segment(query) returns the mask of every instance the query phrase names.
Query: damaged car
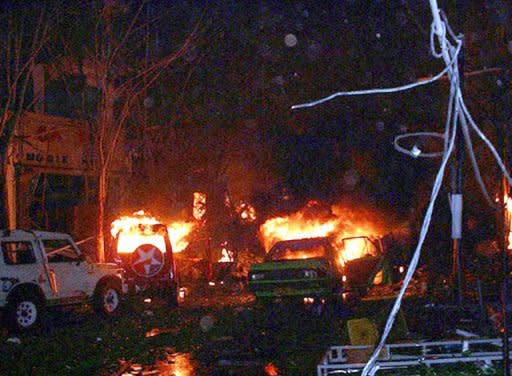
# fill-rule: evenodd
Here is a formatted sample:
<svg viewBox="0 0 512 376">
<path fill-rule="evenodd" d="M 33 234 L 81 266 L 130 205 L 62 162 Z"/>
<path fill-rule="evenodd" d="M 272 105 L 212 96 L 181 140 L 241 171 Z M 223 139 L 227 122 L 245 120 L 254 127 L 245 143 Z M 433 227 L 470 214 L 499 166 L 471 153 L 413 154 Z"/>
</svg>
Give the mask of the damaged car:
<svg viewBox="0 0 512 376">
<path fill-rule="evenodd" d="M 297 301 L 305 303 L 343 303 L 343 298 L 350 295 L 360 297 L 364 296 L 368 287 L 375 283 L 384 283 L 389 273 L 380 243 L 366 236 L 345 237 L 339 242 L 330 237 L 323 237 L 278 241 L 266 255 L 264 262 L 251 265 L 248 277 L 249 288 L 259 301 L 266 303 L 289 301 Z"/>
<path fill-rule="evenodd" d="M 139 222 L 122 228 L 115 234 L 114 247 L 116 251 L 115 261 L 124 269 L 129 296 L 134 296 L 142 294 L 144 297 L 161 296 L 167 299 L 169 306 L 174 307 L 178 306 L 178 280 L 172 246 L 167 226 L 161 223 L 149 223 Z"/>
<path fill-rule="evenodd" d="M 46 308 L 72 305 L 91 304 L 98 314 L 105 317 L 114 317 L 120 313 L 122 300 L 127 291 L 122 269 L 111 263 L 97 263 L 85 256 L 69 234 L 54 232 L 16 230 L 8 231 L 0 231 L 0 306 L 3 322 L 12 330 L 21 332 L 30 330 L 40 325 Z"/>
</svg>

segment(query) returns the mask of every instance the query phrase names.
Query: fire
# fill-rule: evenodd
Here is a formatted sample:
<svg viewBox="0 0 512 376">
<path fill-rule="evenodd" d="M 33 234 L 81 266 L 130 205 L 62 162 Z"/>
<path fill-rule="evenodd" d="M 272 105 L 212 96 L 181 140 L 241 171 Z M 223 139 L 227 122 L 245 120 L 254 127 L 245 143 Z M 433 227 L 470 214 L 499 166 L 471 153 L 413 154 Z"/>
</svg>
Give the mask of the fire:
<svg viewBox="0 0 512 376">
<path fill-rule="evenodd" d="M 318 203 L 315 201 L 310 201 L 302 210 L 287 216 L 273 218 L 268 220 L 260 226 L 260 233 L 267 252 L 276 241 L 329 236 L 337 229 L 339 223 L 339 219 L 334 217 L 326 218 L 316 217 L 309 213 Z"/>
<path fill-rule="evenodd" d="M 194 192 L 193 197 L 193 217 L 197 220 L 201 220 L 205 217 L 206 213 L 206 200 L 207 198 L 205 193 L 199 192 Z"/>
<path fill-rule="evenodd" d="M 188 246 L 189 242 L 187 239 L 188 235 L 190 234 L 194 227 L 194 223 L 182 221 L 172 222 L 168 227 L 168 230 L 171 240 L 173 251 L 174 253 L 178 253 L 184 250 Z"/>
<path fill-rule="evenodd" d="M 117 253 L 131 253 L 139 246 L 143 244 L 153 244 L 159 248 L 163 253 L 166 250 L 165 239 L 161 234 L 155 233 L 153 229 L 153 225 L 162 224 L 162 222 L 142 211 L 135 212 L 132 216 L 123 216 L 112 222 L 111 229 L 111 234 L 113 238 L 117 238 Z M 193 223 L 178 221 L 166 226 L 168 231 L 174 253 L 181 252 L 188 244 L 187 237 L 194 227 Z"/>
<path fill-rule="evenodd" d="M 248 222 L 254 222 L 256 219 L 256 211 L 254 207 L 249 203 L 244 201 L 240 201 L 240 203 L 236 206 L 236 210 L 242 220 Z"/>
<path fill-rule="evenodd" d="M 267 252 L 276 241 L 329 236 L 334 236 L 333 245 L 340 254 L 340 263 L 360 257 L 366 252 L 372 253 L 372 249 L 360 238 L 356 238 L 343 241 L 342 239 L 364 235 L 374 237 L 382 235 L 385 227 L 374 212 L 363 208 L 357 209 L 352 208 L 348 205 L 339 205 L 327 207 L 316 201 L 310 201 L 304 208 L 290 215 L 269 219 L 260 226 L 260 236 Z"/>
<path fill-rule="evenodd" d="M 233 252 L 228 250 L 227 248 L 223 247 L 221 250 L 221 256 L 217 262 L 222 263 L 226 263 L 233 262 L 234 259 Z"/>
<path fill-rule="evenodd" d="M 164 253 L 166 249 L 165 240 L 162 236 L 154 233 L 151 226 L 160 223 L 157 219 L 148 215 L 143 210 L 133 213 L 133 216 L 124 216 L 114 221 L 111 226 L 111 233 L 114 238 L 117 238 L 117 253 L 131 253 L 139 246 L 143 244 L 153 244 L 159 248 Z"/>
</svg>

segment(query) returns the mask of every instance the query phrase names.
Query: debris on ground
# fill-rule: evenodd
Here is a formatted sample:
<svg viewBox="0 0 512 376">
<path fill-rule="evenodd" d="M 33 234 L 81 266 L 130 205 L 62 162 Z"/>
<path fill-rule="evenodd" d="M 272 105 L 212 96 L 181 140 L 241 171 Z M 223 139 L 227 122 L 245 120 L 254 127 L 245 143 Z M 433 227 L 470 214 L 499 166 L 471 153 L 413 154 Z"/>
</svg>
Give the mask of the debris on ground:
<svg viewBox="0 0 512 376">
<path fill-rule="evenodd" d="M 154 328 L 149 331 L 148 330 L 145 334 L 145 338 L 152 337 L 163 334 L 171 334 L 176 335 L 179 331 L 179 329 L 177 328 Z"/>
</svg>

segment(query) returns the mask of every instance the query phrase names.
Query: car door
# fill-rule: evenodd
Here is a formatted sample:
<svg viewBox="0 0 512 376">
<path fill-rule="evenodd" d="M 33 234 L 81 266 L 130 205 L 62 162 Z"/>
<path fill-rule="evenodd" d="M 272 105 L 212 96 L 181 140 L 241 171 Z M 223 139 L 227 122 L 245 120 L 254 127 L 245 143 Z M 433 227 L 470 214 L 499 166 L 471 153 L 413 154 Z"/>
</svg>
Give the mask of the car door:
<svg viewBox="0 0 512 376">
<path fill-rule="evenodd" d="M 9 237 L 4 237 L 0 242 L 1 263 L 3 263 L 2 272 L 0 279 L 3 291 L 9 291 L 15 284 L 36 281 L 46 294 L 51 293 L 51 288 L 49 279 L 43 267 L 42 257 L 37 250 L 37 244 L 26 237 L 13 235 Z"/>
<path fill-rule="evenodd" d="M 344 270 L 349 285 L 353 288 L 365 288 L 370 286 L 376 275 L 382 268 L 383 257 L 379 250 L 379 249 L 367 236 L 358 236 L 356 237 L 343 238 L 343 248 L 350 251 L 353 255 L 357 253 L 358 257 L 345 261 Z"/>
<path fill-rule="evenodd" d="M 79 301 L 85 299 L 89 290 L 91 289 L 88 274 L 92 272 L 85 261 L 84 262 L 79 252 L 74 245 L 69 239 L 61 238 L 63 239 L 41 239 L 45 252 L 50 272 L 55 276 L 56 284 L 57 296 L 59 300 Z"/>
</svg>

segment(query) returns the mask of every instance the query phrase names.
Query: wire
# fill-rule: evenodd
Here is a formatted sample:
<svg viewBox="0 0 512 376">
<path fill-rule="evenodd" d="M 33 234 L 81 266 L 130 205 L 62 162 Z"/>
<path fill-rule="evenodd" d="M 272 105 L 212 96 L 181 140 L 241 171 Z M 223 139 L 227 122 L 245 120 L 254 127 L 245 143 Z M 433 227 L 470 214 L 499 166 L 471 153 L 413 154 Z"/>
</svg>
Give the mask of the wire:
<svg viewBox="0 0 512 376">
<path fill-rule="evenodd" d="M 427 85 L 438 80 L 448 73 L 451 68 L 447 67 L 444 69 L 435 76 L 429 79 L 416 82 L 397 87 L 362 90 L 339 92 L 330 95 L 324 98 L 318 100 L 295 105 L 291 106 L 291 109 L 294 110 L 304 108 L 313 107 L 331 100 L 337 97 L 342 96 L 372 95 L 373 94 L 386 94 L 399 92 L 411 89 L 417 87 Z"/>
<path fill-rule="evenodd" d="M 483 133 L 477 125 L 473 119 L 466 106 L 461 95 L 460 100 L 464 113 L 473 129 L 475 130 L 478 135 L 484 142 L 487 146 L 493 155 L 506 179 L 507 179 L 509 185 L 512 185 L 512 180 L 510 175 L 504 163 L 493 145 Z"/>
<path fill-rule="evenodd" d="M 454 102 L 454 114 L 453 118 L 446 121 L 453 121 L 452 131 L 448 147 L 444 154 L 443 159 L 435 180 L 428 207 L 422 225 L 418 242 L 405 276 L 399 293 L 391 310 L 379 343 L 362 371 L 362 376 L 370 375 L 372 376 L 377 372 L 378 368 L 376 364 L 376 360 L 385 344 L 386 340 L 390 333 L 397 315 L 400 309 L 402 300 L 406 290 L 416 270 L 419 260 L 421 254 L 421 250 L 431 222 L 433 210 L 439 191 L 441 187 L 446 167 L 454 148 L 455 138 L 457 131 L 457 119 L 460 111 L 458 102 Z"/>
<path fill-rule="evenodd" d="M 457 64 L 462 45 L 462 36 L 456 36 L 450 27 L 446 15 L 438 8 L 437 0 L 429 0 L 433 21 L 431 25 L 430 40 L 430 50 L 435 58 L 443 59 L 446 67 L 439 73 L 430 79 L 392 88 L 383 88 L 342 92 L 338 92 L 318 100 L 292 106 L 292 110 L 316 106 L 340 96 L 348 96 L 382 94 L 394 93 L 433 83 L 447 74 L 450 81 L 450 92 L 444 133 L 420 132 L 397 136 L 394 141 L 395 149 L 408 155 L 415 157 L 422 156 L 427 157 L 442 156 L 442 161 L 434 182 L 429 203 L 423 220 L 417 245 L 408 268 L 398 295 L 390 312 L 379 342 L 362 371 L 362 376 L 373 376 L 379 368 L 376 361 L 390 333 L 399 310 L 406 290 L 417 268 L 423 245 L 431 223 L 433 210 L 442 184 L 447 164 L 454 150 L 456 137 L 460 123 L 466 146 L 471 159 L 475 176 L 487 201 L 492 202 L 483 182 L 473 149 L 469 132 L 468 123 L 490 150 L 507 180 L 512 185 L 512 180 L 502 160 L 494 147 L 474 121 L 464 102 L 460 85 L 459 69 Z M 426 153 L 422 155 L 421 150 L 417 149 L 408 150 L 399 146 L 398 141 L 407 137 L 420 136 L 442 137 L 444 141 L 443 153 Z M 450 42 L 446 35 L 447 31 L 455 45 Z M 440 50 L 436 50 L 436 39 Z"/>
<path fill-rule="evenodd" d="M 394 139 L 394 146 L 396 150 L 403 153 L 411 156 L 415 158 L 421 157 L 426 158 L 432 158 L 439 157 L 443 156 L 445 148 L 442 152 L 423 153 L 415 144 L 411 150 L 401 147 L 398 142 L 399 141 L 406 138 L 413 137 L 421 136 L 426 137 L 433 137 L 440 138 L 445 140 L 445 134 L 436 132 L 416 132 L 414 133 L 408 133 L 396 136 Z"/>
<path fill-rule="evenodd" d="M 469 131 L 467 124 L 466 116 L 460 116 L 461 127 L 463 134 L 465 142 L 466 147 L 471 161 L 475 177 L 482 193 L 489 206 L 496 209 L 496 205 L 490 196 L 480 173 L 480 169 L 478 165 L 474 152 Z"/>
</svg>

